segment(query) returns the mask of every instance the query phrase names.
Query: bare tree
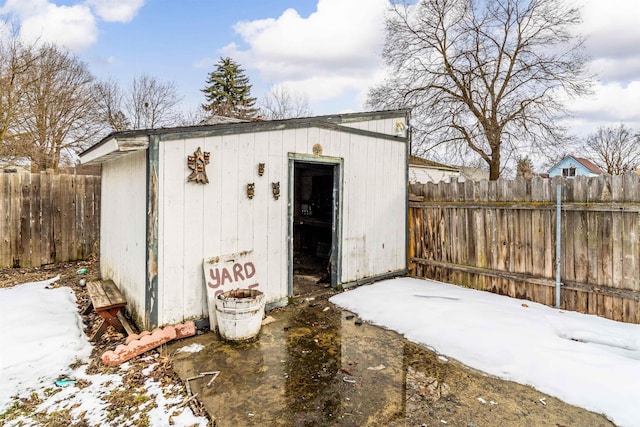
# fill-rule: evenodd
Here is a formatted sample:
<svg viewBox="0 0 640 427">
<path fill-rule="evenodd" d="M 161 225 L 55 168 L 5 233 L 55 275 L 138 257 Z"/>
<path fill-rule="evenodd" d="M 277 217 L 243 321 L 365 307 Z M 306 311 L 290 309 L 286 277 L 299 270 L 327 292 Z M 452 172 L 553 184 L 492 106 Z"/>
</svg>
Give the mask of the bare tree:
<svg viewBox="0 0 640 427">
<path fill-rule="evenodd" d="M 130 123 L 132 128 L 137 129 L 162 127 L 176 125 L 180 119 L 180 115 L 178 111 L 178 106 L 181 100 L 174 82 L 160 82 L 156 78 L 146 74 L 142 74 L 134 78 L 125 97 L 124 105 L 127 117 Z"/>
<path fill-rule="evenodd" d="M 101 123 L 108 127 L 110 131 L 122 131 L 132 128 L 129 120 L 124 113 L 124 94 L 117 81 L 111 79 L 97 83 L 94 88 L 94 94 L 96 106 L 98 110 L 99 120 Z"/>
<path fill-rule="evenodd" d="M 51 44 L 44 44 L 37 48 L 28 49 L 24 53 L 28 66 L 23 71 L 21 77 L 24 87 L 18 113 L 10 127 L 12 138 L 21 156 L 30 157 L 32 164 L 32 170 L 41 170 L 49 168 L 57 169 L 64 151 L 75 152 L 90 144 L 97 134 L 95 107 L 92 96 L 93 78 L 86 65 L 68 51 Z"/>
<path fill-rule="evenodd" d="M 18 157 L 24 157 L 24 148 L 19 145 L 23 142 L 15 138 L 15 124 L 22 113 L 21 111 L 29 85 L 29 81 L 26 72 L 33 63 L 34 59 L 29 53 L 33 46 L 25 46 L 15 33 L 11 33 L 0 39 L 0 157 L 6 160 L 12 161 Z"/>
<path fill-rule="evenodd" d="M 284 119 L 309 116 L 312 114 L 306 94 L 292 90 L 287 86 L 283 84 L 276 84 L 271 86 L 270 90 L 265 94 L 260 104 L 260 112 L 263 118 L 270 120 L 277 119 Z"/>
<path fill-rule="evenodd" d="M 586 147 L 593 152 L 594 163 L 609 174 L 614 175 L 622 174 L 627 171 L 634 170 L 640 165 L 640 136 L 631 129 L 623 124 L 616 126 L 599 127 L 596 132 L 588 136 L 586 140 Z"/>
<path fill-rule="evenodd" d="M 204 124 L 211 114 L 200 105 L 194 109 L 184 111 L 180 114 L 180 118 L 177 125 L 182 126 L 189 126 L 200 125 Z"/>
<path fill-rule="evenodd" d="M 123 89 L 119 83 L 111 78 L 96 84 L 94 90 L 95 102 L 99 112 L 99 122 L 110 131 L 119 131 L 135 129 L 166 127 L 181 124 L 184 120 L 178 108 L 181 99 L 174 82 L 162 82 L 153 76 L 142 74 L 133 79 L 127 88 Z"/>
<path fill-rule="evenodd" d="M 414 140 L 425 152 L 439 147 L 457 153 L 473 153 L 489 165 L 490 179 L 495 180 L 500 176 L 503 158 L 526 147 L 528 151 L 559 143 L 564 138 L 564 130 L 556 120 L 564 114 L 563 99 L 588 93 L 590 89 L 590 78 L 586 73 L 581 39 L 573 34 L 574 26 L 580 22 L 579 10 L 568 6 L 561 0 L 422 0 L 414 5 L 395 5 L 387 21 L 387 36 L 383 56 L 392 74 L 383 85 L 370 90 L 368 105 L 374 108 L 413 107 Z"/>
</svg>

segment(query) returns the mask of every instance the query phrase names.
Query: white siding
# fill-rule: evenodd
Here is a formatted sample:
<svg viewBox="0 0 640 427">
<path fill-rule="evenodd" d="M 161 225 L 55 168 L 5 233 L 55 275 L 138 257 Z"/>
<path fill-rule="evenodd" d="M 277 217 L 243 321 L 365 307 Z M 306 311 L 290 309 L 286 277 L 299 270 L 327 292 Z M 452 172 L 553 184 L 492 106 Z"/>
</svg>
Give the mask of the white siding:
<svg viewBox="0 0 640 427">
<path fill-rule="evenodd" d="M 343 159 L 342 206 L 342 269 L 341 282 L 346 283 L 404 269 L 406 265 L 406 144 L 402 141 L 395 141 L 313 127 L 231 135 L 161 141 L 159 149 L 159 264 L 158 287 L 160 324 L 207 316 L 206 286 L 202 259 L 252 250 L 259 287 L 266 295 L 267 302 L 277 302 L 288 295 L 287 201 L 289 153 L 311 155 L 314 144 L 323 145 L 323 156 Z M 185 182 L 189 172 L 185 159 L 199 148 L 210 153 L 210 163 L 207 167 L 208 185 Z M 396 118 L 361 124 L 364 129 L 376 131 L 395 129 Z M 271 182 L 280 182 L 280 198 L 276 201 L 272 195 Z M 255 182 L 255 196 L 251 200 L 246 197 L 246 185 Z M 265 174 L 258 177 L 258 163 L 266 163 Z"/>
<path fill-rule="evenodd" d="M 395 118 L 391 118 L 372 120 L 368 120 L 364 118 L 360 121 L 353 121 L 342 123 L 343 126 L 385 134 L 394 136 L 398 136 L 397 123 L 401 122 L 404 126 L 406 132 L 406 122 L 404 117 L 397 117 Z M 403 132 L 401 136 L 406 136 Z"/>
<path fill-rule="evenodd" d="M 425 183 L 432 182 L 437 183 L 443 181 L 447 183 L 451 181 L 451 178 L 459 178 L 460 174 L 456 171 L 449 171 L 433 168 L 417 166 L 409 166 L 409 183 Z"/>
<path fill-rule="evenodd" d="M 342 243 L 343 247 L 342 282 L 347 283 L 403 269 L 406 265 L 406 249 L 405 245 L 406 227 L 406 145 L 402 142 L 397 142 L 354 135 L 342 134 L 342 138 L 350 139 L 345 152 L 344 172 L 343 227 Z"/>
<path fill-rule="evenodd" d="M 127 309 L 133 314 L 138 325 L 143 323 L 145 308 L 146 242 L 146 151 L 142 150 L 128 155 L 124 155 L 104 164 L 102 168 L 102 175 L 100 261 L 101 275 L 103 279 L 111 279 L 116 283 L 127 299 L 128 304 Z"/>
<path fill-rule="evenodd" d="M 193 317 L 207 316 L 206 287 L 203 266 L 203 259 L 246 251 L 253 251 L 253 259 L 260 290 L 266 294 L 269 303 L 287 295 L 286 205 L 287 187 L 286 166 L 287 156 L 282 154 L 282 131 L 255 133 L 160 142 L 160 187 L 159 274 L 158 291 L 161 299 L 159 324 L 170 323 Z M 199 147 L 210 154 L 211 161 L 207 168 L 209 184 L 203 185 L 185 181 L 190 171 L 186 165 L 186 156 L 192 154 Z M 281 182 L 281 197 L 276 201 L 272 195 L 271 182 Z M 255 183 L 255 196 L 251 200 L 247 196 L 247 183 Z M 258 176 L 258 163 L 266 163 L 264 176 Z"/>
</svg>

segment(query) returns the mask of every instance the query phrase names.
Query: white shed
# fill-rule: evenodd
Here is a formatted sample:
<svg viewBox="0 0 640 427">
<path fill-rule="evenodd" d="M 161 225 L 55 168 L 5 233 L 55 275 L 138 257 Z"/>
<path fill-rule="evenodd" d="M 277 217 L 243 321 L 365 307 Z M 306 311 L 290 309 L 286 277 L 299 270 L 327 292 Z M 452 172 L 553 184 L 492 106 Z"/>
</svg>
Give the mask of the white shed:
<svg viewBox="0 0 640 427">
<path fill-rule="evenodd" d="M 408 110 L 389 111 L 345 114 L 272 121 L 260 121 L 118 132 L 111 134 L 79 155 L 83 164 L 102 164 L 100 268 L 102 279 L 112 279 L 127 298 L 130 313 L 139 326 L 148 327 L 209 317 L 207 288 L 217 293 L 237 288 L 257 288 L 266 295 L 267 309 L 287 304 L 288 298 L 319 284 L 307 280 L 307 288 L 299 290 L 297 276 L 314 277 L 324 274 L 333 287 L 346 287 L 407 272 L 407 159 L 409 147 Z"/>
</svg>

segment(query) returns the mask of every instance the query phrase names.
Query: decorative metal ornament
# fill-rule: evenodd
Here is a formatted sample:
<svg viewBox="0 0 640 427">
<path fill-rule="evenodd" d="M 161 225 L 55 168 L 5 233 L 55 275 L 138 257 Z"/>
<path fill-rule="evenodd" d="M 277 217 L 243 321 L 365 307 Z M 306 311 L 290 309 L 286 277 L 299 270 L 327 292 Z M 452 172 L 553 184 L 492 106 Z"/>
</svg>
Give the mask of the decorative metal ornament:
<svg viewBox="0 0 640 427">
<path fill-rule="evenodd" d="M 193 156 L 187 156 L 187 163 L 188 167 L 192 170 L 191 174 L 187 178 L 188 181 L 193 181 L 197 183 L 206 184 L 209 182 L 206 173 L 206 165 L 208 165 L 210 160 L 210 152 L 202 152 L 199 146 L 198 149 L 194 152 Z"/>
<path fill-rule="evenodd" d="M 314 146 L 313 144 L 312 151 L 313 155 L 318 156 L 322 155 L 323 151 L 323 148 L 321 144 L 315 144 Z"/>
<path fill-rule="evenodd" d="M 265 163 L 258 163 L 258 174 L 259 176 L 263 176 L 265 169 Z"/>
<path fill-rule="evenodd" d="M 280 196 L 280 182 L 272 182 L 272 190 L 273 196 L 275 200 L 278 200 Z"/>
<path fill-rule="evenodd" d="M 247 186 L 247 196 L 250 200 L 251 199 L 254 197 L 255 193 L 255 183 L 248 183 Z"/>
</svg>

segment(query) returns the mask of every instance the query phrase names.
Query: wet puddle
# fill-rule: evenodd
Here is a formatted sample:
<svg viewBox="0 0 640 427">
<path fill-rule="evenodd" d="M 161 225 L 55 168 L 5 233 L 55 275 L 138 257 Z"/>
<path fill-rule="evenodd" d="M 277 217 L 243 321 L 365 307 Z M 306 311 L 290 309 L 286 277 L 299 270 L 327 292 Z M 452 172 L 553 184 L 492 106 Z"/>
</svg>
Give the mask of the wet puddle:
<svg viewBox="0 0 640 427">
<path fill-rule="evenodd" d="M 302 299 L 287 307 L 267 313 L 274 321 L 262 326 L 258 339 L 249 343 L 226 343 L 210 332 L 168 346 L 175 372 L 184 380 L 188 379 L 191 392 L 197 394 L 217 426 L 354 426 L 377 425 L 393 426 L 416 425 L 546 425 L 550 422 L 578 425 L 611 425 L 604 418 L 548 397 L 541 403 L 536 401 L 544 395 L 530 388 L 490 377 L 452 362 L 406 340 L 394 332 L 360 322 L 358 317 L 329 303 L 326 295 L 307 300 Z M 175 352 L 178 348 L 198 342 L 205 348 L 197 353 Z M 211 382 L 211 375 L 197 376 L 219 370 L 219 375 Z M 545 423 L 538 424 L 541 415 Z"/>
</svg>

